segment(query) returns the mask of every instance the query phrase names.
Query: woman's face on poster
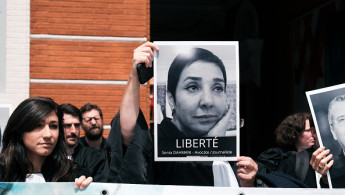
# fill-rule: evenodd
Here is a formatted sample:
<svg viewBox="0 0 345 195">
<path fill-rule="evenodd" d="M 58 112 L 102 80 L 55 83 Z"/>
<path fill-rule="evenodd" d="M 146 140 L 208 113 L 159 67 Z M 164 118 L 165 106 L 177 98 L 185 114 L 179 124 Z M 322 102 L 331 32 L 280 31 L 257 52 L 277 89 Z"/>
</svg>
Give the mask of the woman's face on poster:
<svg viewBox="0 0 345 195">
<path fill-rule="evenodd" d="M 173 122 L 177 127 L 181 131 L 187 136 L 202 136 L 208 133 L 224 115 L 227 110 L 225 82 L 221 69 L 216 64 L 202 61 L 196 61 L 185 68 L 181 73 L 181 75 L 176 87 L 175 100 L 171 98 L 170 103 L 173 107 L 175 111 Z"/>
</svg>

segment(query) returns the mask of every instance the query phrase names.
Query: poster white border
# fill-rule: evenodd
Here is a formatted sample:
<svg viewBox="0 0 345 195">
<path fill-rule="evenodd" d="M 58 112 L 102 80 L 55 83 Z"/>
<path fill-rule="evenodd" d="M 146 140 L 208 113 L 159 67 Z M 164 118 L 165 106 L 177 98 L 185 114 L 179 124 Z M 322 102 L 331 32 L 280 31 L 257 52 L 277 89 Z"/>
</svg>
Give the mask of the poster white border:
<svg viewBox="0 0 345 195">
<path fill-rule="evenodd" d="M 153 43 L 159 46 L 161 51 L 155 52 L 154 65 L 154 157 L 155 161 L 213 161 L 217 160 L 222 161 L 236 161 L 239 156 L 240 152 L 239 143 L 240 119 L 239 110 L 239 56 L 238 41 L 157 41 Z M 165 75 L 160 74 L 157 78 L 158 56 L 161 53 L 164 46 L 171 46 L 176 48 L 176 55 L 172 53 L 170 58 L 170 64 L 177 54 L 183 52 L 183 50 L 192 47 L 200 47 L 209 50 L 219 57 L 222 58 L 213 50 L 208 48 L 215 46 L 216 48 L 220 46 L 230 46 L 234 47 L 234 54 L 228 53 L 226 58 L 229 59 L 228 55 L 231 55 L 232 65 L 228 64 L 221 59 L 225 65 L 228 77 L 228 82 L 235 84 L 235 99 L 234 103 L 236 108 L 235 109 L 236 118 L 235 121 L 235 130 L 229 132 L 225 136 L 234 136 L 236 141 L 235 147 L 235 155 L 231 156 L 198 156 L 172 157 L 160 157 L 158 154 L 158 124 L 161 120 L 161 116 L 159 116 L 160 111 L 157 106 L 157 86 L 161 78 L 167 79 L 167 74 Z M 222 51 L 222 53 L 226 52 L 228 51 Z M 234 76 L 229 76 L 228 74 L 232 75 Z"/>
<path fill-rule="evenodd" d="M 324 146 L 325 148 L 330 150 L 333 155 L 337 155 L 340 149 L 339 143 L 335 140 L 333 138 L 332 134 L 331 134 L 328 120 L 324 119 L 328 116 L 328 105 L 336 96 L 341 95 L 345 95 L 345 84 L 341 84 L 305 92 L 306 94 L 310 109 L 313 119 L 320 146 Z M 330 188 L 332 188 L 332 179 L 328 171 L 327 176 Z"/>
</svg>

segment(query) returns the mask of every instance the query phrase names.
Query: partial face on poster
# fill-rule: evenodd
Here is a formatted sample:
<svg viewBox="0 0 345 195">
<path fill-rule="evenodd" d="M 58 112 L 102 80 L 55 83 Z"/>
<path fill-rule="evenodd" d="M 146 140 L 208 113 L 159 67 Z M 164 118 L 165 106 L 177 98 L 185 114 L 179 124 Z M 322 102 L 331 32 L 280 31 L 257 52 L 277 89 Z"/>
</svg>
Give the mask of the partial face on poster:
<svg viewBox="0 0 345 195">
<path fill-rule="evenodd" d="M 159 51 L 155 52 L 154 67 L 154 124 L 155 146 L 155 161 L 202 161 L 225 160 L 236 160 L 239 154 L 239 95 L 238 42 L 154 42 L 160 47 Z"/>
<path fill-rule="evenodd" d="M 329 149 L 331 154 L 333 154 L 334 163 L 329 172 L 330 178 L 330 187 L 337 188 L 345 188 L 345 84 L 333 86 L 312 91 L 306 92 L 309 104 L 313 117 L 315 124 L 316 131 L 319 139 L 320 146 L 325 146 L 325 149 Z"/>
</svg>

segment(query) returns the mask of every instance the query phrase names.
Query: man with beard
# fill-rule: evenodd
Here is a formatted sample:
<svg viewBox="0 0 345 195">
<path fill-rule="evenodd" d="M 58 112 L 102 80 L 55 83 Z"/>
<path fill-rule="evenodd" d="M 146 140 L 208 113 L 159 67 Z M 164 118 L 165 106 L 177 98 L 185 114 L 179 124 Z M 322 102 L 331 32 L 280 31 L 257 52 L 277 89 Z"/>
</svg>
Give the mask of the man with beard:
<svg viewBox="0 0 345 195">
<path fill-rule="evenodd" d="M 63 104 L 59 106 L 59 107 L 63 115 L 63 124 L 66 144 L 67 146 L 67 152 L 68 158 L 72 160 L 79 165 L 85 167 L 89 171 L 95 182 L 107 182 L 108 177 L 109 167 L 107 159 L 107 155 L 105 151 L 86 147 L 78 143 L 79 138 L 80 134 L 80 126 L 81 126 L 80 122 L 82 118 L 80 110 L 76 107 L 71 104 Z"/>
<path fill-rule="evenodd" d="M 85 133 L 84 137 L 80 138 L 79 142 L 83 145 L 89 147 L 99 149 L 107 149 L 107 139 L 102 136 L 103 134 L 103 115 L 101 109 L 97 105 L 89 103 L 88 103 L 83 106 L 80 110 L 82 114 L 82 127 Z"/>
</svg>

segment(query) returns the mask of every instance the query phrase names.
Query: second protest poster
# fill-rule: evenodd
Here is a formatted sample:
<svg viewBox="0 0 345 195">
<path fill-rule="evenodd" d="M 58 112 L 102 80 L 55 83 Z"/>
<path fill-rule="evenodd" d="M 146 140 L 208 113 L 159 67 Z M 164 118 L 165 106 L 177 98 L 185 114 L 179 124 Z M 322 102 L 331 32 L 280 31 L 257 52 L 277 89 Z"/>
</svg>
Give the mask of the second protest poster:
<svg viewBox="0 0 345 195">
<path fill-rule="evenodd" d="M 239 109 L 239 63 L 238 42 L 234 41 L 224 42 L 153 42 L 159 46 L 159 51 L 155 52 L 154 67 L 154 127 L 155 161 L 212 161 L 219 160 L 235 161 L 239 154 L 239 130 L 240 126 Z"/>
</svg>

